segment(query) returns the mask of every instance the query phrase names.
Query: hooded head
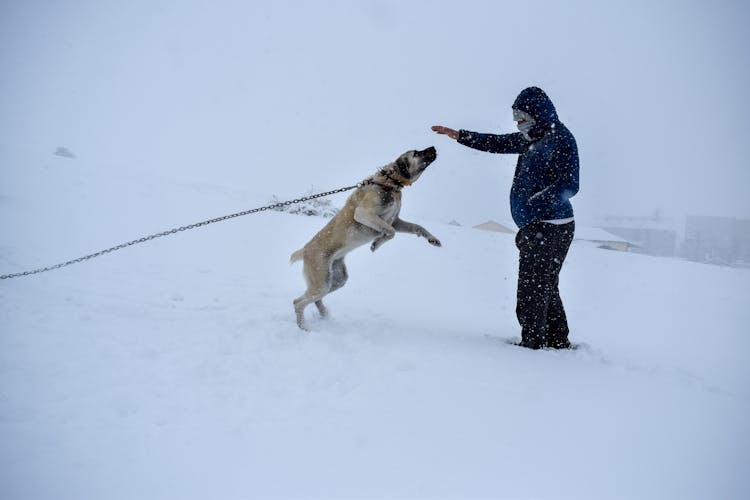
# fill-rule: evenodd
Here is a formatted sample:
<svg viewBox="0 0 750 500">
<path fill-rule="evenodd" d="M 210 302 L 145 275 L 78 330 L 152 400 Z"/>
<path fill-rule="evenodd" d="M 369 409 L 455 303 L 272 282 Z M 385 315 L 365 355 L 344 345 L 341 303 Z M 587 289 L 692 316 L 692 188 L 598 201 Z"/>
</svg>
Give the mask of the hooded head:
<svg viewBox="0 0 750 500">
<path fill-rule="evenodd" d="M 523 133 L 527 140 L 535 140 L 540 138 L 559 120 L 554 105 L 543 90 L 537 87 L 528 87 L 519 94 L 512 106 L 514 113 L 514 117 L 519 123 L 519 130 Z M 528 120 L 529 116 L 532 120 Z"/>
</svg>

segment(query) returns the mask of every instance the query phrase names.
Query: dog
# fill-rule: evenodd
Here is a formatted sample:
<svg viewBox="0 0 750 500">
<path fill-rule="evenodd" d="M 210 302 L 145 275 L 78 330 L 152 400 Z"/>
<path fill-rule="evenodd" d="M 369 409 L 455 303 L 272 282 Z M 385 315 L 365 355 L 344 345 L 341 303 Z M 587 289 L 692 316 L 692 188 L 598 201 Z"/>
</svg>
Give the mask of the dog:
<svg viewBox="0 0 750 500">
<path fill-rule="evenodd" d="M 426 238 L 431 245 L 441 247 L 440 241 L 422 226 L 399 219 L 403 188 L 414 183 L 438 156 L 434 146 L 421 151 L 411 150 L 402 154 L 393 162 L 381 168 L 378 172 L 364 180 L 349 197 L 340 211 L 303 247 L 291 255 L 290 263 L 303 260 L 303 272 L 307 285 L 307 290 L 293 302 L 298 326 L 307 331 L 304 319 L 304 309 L 313 302 L 323 318 L 329 314 L 322 301 L 324 296 L 343 287 L 348 278 L 344 258 L 353 249 L 371 242 L 370 248 L 373 252 L 395 236 L 396 232 L 409 233 Z"/>
</svg>

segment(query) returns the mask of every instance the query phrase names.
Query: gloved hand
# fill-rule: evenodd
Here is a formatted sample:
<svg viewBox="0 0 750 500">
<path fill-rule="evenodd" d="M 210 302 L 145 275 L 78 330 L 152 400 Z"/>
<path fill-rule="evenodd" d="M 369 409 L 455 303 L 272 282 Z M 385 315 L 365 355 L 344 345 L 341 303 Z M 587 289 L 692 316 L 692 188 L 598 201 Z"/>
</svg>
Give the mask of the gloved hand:
<svg viewBox="0 0 750 500">
<path fill-rule="evenodd" d="M 431 126 L 431 130 L 439 134 L 446 135 L 455 140 L 457 140 L 459 136 L 459 132 L 453 129 L 439 125 Z"/>
</svg>

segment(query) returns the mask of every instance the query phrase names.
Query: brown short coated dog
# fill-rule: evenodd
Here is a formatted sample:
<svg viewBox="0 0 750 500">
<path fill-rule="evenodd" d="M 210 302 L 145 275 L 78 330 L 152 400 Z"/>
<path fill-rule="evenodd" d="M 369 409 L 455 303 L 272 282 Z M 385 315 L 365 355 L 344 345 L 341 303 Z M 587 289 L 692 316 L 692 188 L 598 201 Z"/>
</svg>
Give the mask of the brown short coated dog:
<svg viewBox="0 0 750 500">
<path fill-rule="evenodd" d="M 434 146 L 421 151 L 408 151 L 367 179 L 350 195 L 342 209 L 301 249 L 292 254 L 290 261 L 304 260 L 303 271 L 308 290 L 294 301 L 297 324 L 302 329 L 307 330 L 304 320 L 304 310 L 310 303 L 315 303 L 321 316 L 327 316 L 327 311 L 322 301 L 324 296 L 342 287 L 348 279 L 344 258 L 351 250 L 370 242 L 372 252 L 394 237 L 396 232 L 409 233 L 426 238 L 431 245 L 441 246 L 440 241 L 423 227 L 400 219 L 402 188 L 414 183 L 436 158 L 437 154 Z"/>
</svg>

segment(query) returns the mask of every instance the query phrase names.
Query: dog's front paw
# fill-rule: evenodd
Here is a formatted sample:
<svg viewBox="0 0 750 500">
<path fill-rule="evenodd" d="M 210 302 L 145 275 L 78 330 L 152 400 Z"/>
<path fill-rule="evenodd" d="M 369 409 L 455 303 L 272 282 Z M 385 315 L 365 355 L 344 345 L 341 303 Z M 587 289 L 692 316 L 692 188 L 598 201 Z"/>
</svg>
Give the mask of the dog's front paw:
<svg viewBox="0 0 750 500">
<path fill-rule="evenodd" d="M 370 248 L 373 253 L 376 250 L 384 243 L 389 240 L 393 238 L 395 234 L 395 232 L 391 233 L 383 233 L 373 241 Z"/>
<path fill-rule="evenodd" d="M 439 247 L 443 246 L 442 245 L 440 241 L 436 238 L 432 237 L 433 238 L 428 238 L 428 243 L 429 243 L 434 246 Z"/>
</svg>

